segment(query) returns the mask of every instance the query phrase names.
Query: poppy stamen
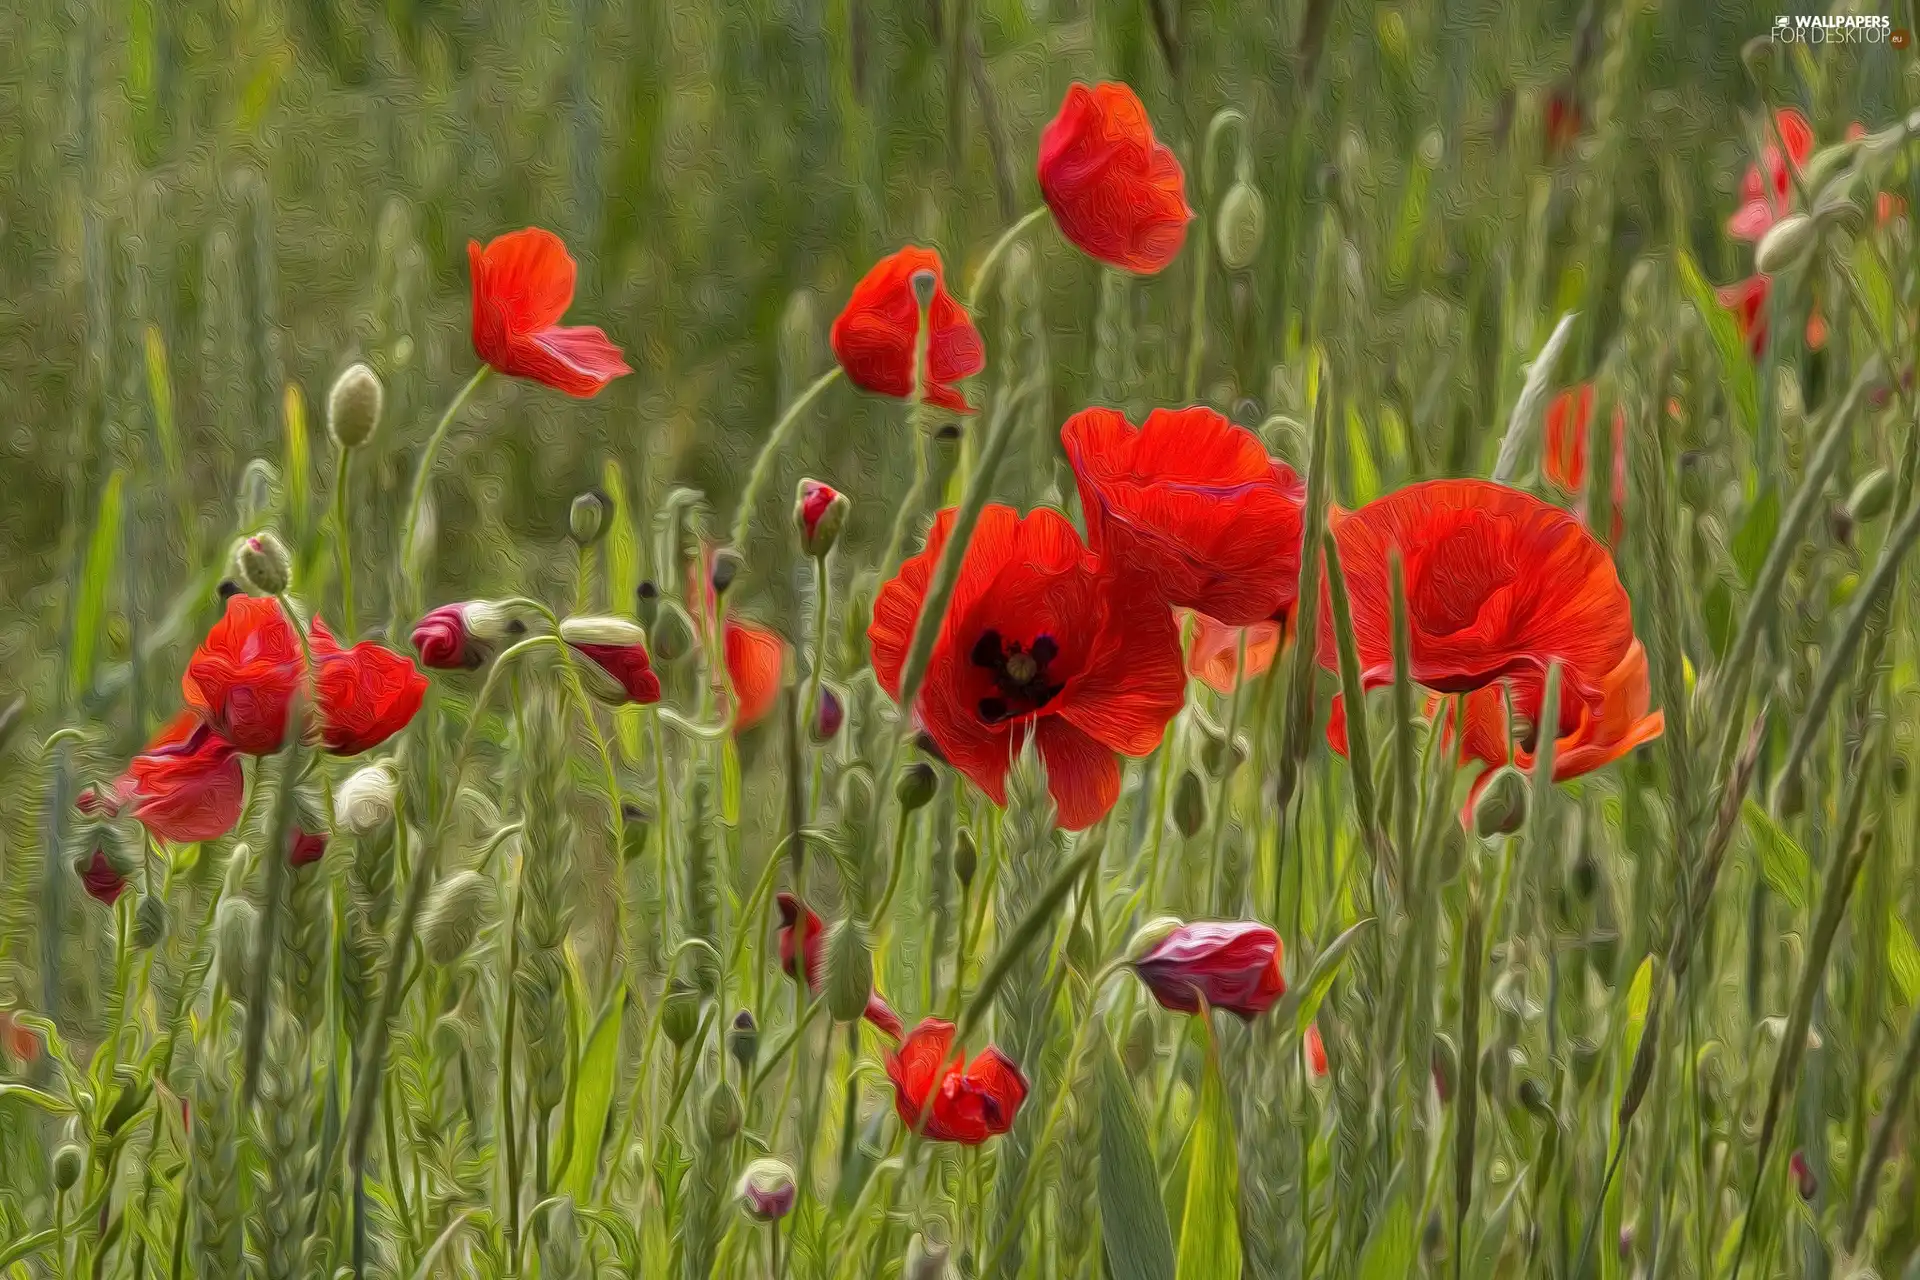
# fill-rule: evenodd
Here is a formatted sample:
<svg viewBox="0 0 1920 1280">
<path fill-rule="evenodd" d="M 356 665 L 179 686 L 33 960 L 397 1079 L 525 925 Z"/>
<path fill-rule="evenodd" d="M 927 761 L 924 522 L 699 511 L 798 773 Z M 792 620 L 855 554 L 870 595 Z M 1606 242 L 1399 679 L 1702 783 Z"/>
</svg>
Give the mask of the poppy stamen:
<svg viewBox="0 0 1920 1280">
<path fill-rule="evenodd" d="M 1059 656 L 1059 645 L 1050 635 L 1042 634 L 1029 645 L 1003 639 L 998 630 L 988 629 L 980 634 L 970 652 L 971 663 L 990 672 L 998 693 L 980 698 L 978 705 L 979 715 L 985 723 L 992 724 L 1038 712 L 1064 688 L 1064 683 L 1048 680 L 1049 666 Z"/>
</svg>

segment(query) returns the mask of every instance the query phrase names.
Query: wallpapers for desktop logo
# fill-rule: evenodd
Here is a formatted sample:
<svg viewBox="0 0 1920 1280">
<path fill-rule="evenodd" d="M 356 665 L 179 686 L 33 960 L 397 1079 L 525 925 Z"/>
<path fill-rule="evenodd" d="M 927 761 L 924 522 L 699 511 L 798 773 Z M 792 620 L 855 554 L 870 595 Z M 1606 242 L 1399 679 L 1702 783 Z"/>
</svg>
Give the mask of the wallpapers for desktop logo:
<svg viewBox="0 0 1920 1280">
<path fill-rule="evenodd" d="M 1890 18 L 1884 15 L 1855 15 L 1784 14 L 1775 16 L 1770 38 L 1776 43 L 1798 43 L 1812 45 L 1885 45 L 1897 49 L 1907 48 L 1912 37 L 1906 29 L 1894 27 Z"/>
</svg>

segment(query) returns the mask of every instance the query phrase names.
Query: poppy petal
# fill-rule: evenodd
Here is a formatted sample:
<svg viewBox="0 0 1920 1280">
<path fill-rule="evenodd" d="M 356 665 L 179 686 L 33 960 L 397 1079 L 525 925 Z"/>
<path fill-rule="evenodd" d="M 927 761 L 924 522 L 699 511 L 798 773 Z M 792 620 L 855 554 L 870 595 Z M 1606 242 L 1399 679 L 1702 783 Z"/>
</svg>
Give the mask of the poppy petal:
<svg viewBox="0 0 1920 1280">
<path fill-rule="evenodd" d="M 727 672 L 737 701 L 735 728 L 742 731 L 759 722 L 773 707 L 780 691 L 788 645 L 777 633 L 748 622 L 729 619 L 725 627 L 724 644 Z"/>
</svg>

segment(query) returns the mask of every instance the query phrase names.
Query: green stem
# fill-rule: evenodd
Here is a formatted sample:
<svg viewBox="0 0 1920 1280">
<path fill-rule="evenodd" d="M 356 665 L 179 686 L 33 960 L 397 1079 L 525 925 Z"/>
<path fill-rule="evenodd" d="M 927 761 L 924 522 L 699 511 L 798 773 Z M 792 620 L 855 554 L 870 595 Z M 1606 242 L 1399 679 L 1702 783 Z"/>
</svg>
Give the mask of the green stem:
<svg viewBox="0 0 1920 1280">
<path fill-rule="evenodd" d="M 448 405 L 422 452 L 416 471 L 403 524 L 399 554 L 405 591 L 397 602 L 401 615 L 419 607 L 422 585 L 415 576 L 412 554 L 420 514 L 436 457 L 460 410 L 493 370 L 483 363 Z M 402 617 L 396 617 L 390 631 L 397 634 Z"/>
<path fill-rule="evenodd" d="M 334 485 L 333 518 L 337 567 L 340 583 L 343 634 L 349 644 L 357 637 L 357 630 L 349 526 L 347 518 L 347 500 L 351 452 L 345 445 L 337 447 Z"/>
<path fill-rule="evenodd" d="M 806 408 L 842 374 L 842 368 L 837 364 L 811 383 L 788 407 L 772 428 L 756 457 L 739 500 L 732 529 L 731 541 L 734 548 L 743 548 L 746 543 L 758 496 L 771 470 L 773 458 L 778 454 Z"/>
<path fill-rule="evenodd" d="M 1050 209 L 1043 204 L 1029 212 L 1007 229 L 991 247 L 975 272 L 963 303 L 967 310 L 972 311 L 977 305 L 999 261 L 1017 238 L 1039 220 L 1049 215 Z"/>
</svg>

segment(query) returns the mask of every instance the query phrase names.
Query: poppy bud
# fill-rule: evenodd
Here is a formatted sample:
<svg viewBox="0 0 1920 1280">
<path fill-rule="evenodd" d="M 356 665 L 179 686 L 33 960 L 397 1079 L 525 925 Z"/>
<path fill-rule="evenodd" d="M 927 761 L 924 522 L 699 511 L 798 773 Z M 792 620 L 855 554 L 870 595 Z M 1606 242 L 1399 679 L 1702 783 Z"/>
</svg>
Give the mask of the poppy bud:
<svg viewBox="0 0 1920 1280">
<path fill-rule="evenodd" d="M 817 743 L 825 743 L 836 737 L 844 722 L 845 712 L 843 703 L 833 689 L 822 683 L 809 729 L 811 739 Z"/>
<path fill-rule="evenodd" d="M 829 1012 L 837 1022 L 850 1023 L 864 1017 L 873 992 L 873 963 L 870 945 L 860 924 L 850 917 L 834 928 L 829 949 L 826 995 Z"/>
<path fill-rule="evenodd" d="M 1200 757 L 1208 773 L 1217 778 L 1229 775 L 1245 762 L 1248 756 L 1247 741 L 1244 735 L 1235 734 L 1230 742 L 1222 730 L 1218 733 L 1208 732 L 1201 745 Z"/>
<path fill-rule="evenodd" d="M 930 308 L 934 298 L 938 282 L 937 274 L 930 269 L 923 268 L 913 272 L 908 282 L 918 307 L 923 314 Z"/>
<path fill-rule="evenodd" d="M 1503 766 L 1495 772 L 1473 804 L 1473 821 L 1475 833 L 1483 839 L 1489 839 L 1496 835 L 1510 835 L 1524 827 L 1528 810 L 1528 791 L 1526 778 L 1519 770 L 1510 766 Z"/>
<path fill-rule="evenodd" d="M 52 1180 L 57 1191 L 64 1192 L 72 1188 L 78 1181 L 84 1166 L 84 1154 L 78 1146 L 73 1144 L 63 1144 L 55 1153 L 52 1164 Z"/>
<path fill-rule="evenodd" d="M 376 430 L 383 410 L 384 390 L 378 375 L 366 363 L 355 363 L 342 372 L 333 384 L 328 396 L 327 423 L 329 433 L 337 446 L 347 451 L 365 445 Z"/>
<path fill-rule="evenodd" d="M 1191 838 L 1205 827 L 1207 819 L 1207 804 L 1201 779 L 1189 768 L 1182 775 L 1177 785 L 1173 803 L 1173 815 L 1176 828 L 1184 837 Z"/>
<path fill-rule="evenodd" d="M 976 872 L 978 863 L 977 849 L 973 838 L 968 830 L 962 828 L 957 834 L 953 859 L 953 869 L 956 877 L 964 890 L 970 887 Z"/>
<path fill-rule="evenodd" d="M 1812 1202 L 1819 1192 L 1819 1182 L 1810 1165 L 1803 1150 L 1795 1150 L 1790 1159 L 1790 1171 L 1795 1181 L 1797 1191 L 1803 1202 Z"/>
<path fill-rule="evenodd" d="M 220 981 L 231 990 L 243 989 L 251 957 L 251 945 L 256 926 L 258 913 L 253 904 L 243 897 L 228 896 L 221 900 L 215 911 L 215 956 Z"/>
<path fill-rule="evenodd" d="M 121 870 L 102 848 L 95 847 L 90 856 L 75 862 L 75 872 L 79 875 L 88 894 L 103 905 L 112 907 L 127 887 L 127 880 Z"/>
<path fill-rule="evenodd" d="M 455 962 L 468 951 L 478 934 L 493 916 L 496 904 L 496 890 L 491 880 L 473 870 L 462 870 L 449 876 L 436 885 L 422 912 L 419 936 L 423 953 L 433 964 L 445 966 Z"/>
<path fill-rule="evenodd" d="M 794 511 L 794 516 L 803 551 L 814 558 L 824 558 L 836 543 L 851 504 L 844 494 L 827 484 L 809 478 L 799 481 Z"/>
<path fill-rule="evenodd" d="M 1431 1053 L 1430 1070 L 1436 1094 L 1442 1105 L 1450 1103 L 1456 1088 L 1458 1071 L 1456 1050 L 1449 1039 L 1442 1035 L 1435 1037 Z"/>
<path fill-rule="evenodd" d="M 744 1073 L 752 1069 L 757 1060 L 759 1033 L 753 1014 L 748 1009 L 741 1009 L 735 1016 L 727 1040 L 729 1051 Z"/>
<path fill-rule="evenodd" d="M 756 1221 L 773 1222 L 783 1217 L 793 1209 L 797 1196 L 797 1187 L 793 1171 L 785 1162 L 772 1158 L 761 1158 L 749 1163 L 736 1186 L 736 1194 L 744 1211 Z"/>
<path fill-rule="evenodd" d="M 1542 1085 L 1535 1079 L 1530 1076 L 1521 1080 L 1516 1091 L 1516 1096 L 1522 1107 L 1537 1119 L 1544 1121 L 1552 1121 L 1555 1117 Z"/>
<path fill-rule="evenodd" d="M 383 761 L 357 770 L 341 783 L 335 792 L 334 817 L 336 826 L 363 837 L 378 833 L 392 820 L 399 782 L 391 766 Z"/>
<path fill-rule="evenodd" d="M 1890 505 L 1894 486 L 1893 474 L 1887 468 L 1878 468 L 1862 478 L 1854 487 L 1847 501 L 1846 508 L 1852 519 L 1860 523 L 1870 522 L 1885 512 Z"/>
<path fill-rule="evenodd" d="M 1256 922 L 1202 922 L 1190 924 L 1162 921 L 1152 923 L 1137 934 L 1131 964 L 1136 975 L 1163 1007 L 1179 1012 L 1198 1013 L 1203 1008 L 1227 1010 L 1248 1021 L 1268 1010 L 1287 990 L 1281 967 L 1283 950 L 1279 937 L 1271 928 Z"/>
<path fill-rule="evenodd" d="M 236 558 L 242 579 L 258 594 L 277 597 L 288 589 L 291 568 L 289 552 L 279 538 L 269 530 L 242 539 L 236 548 Z"/>
<path fill-rule="evenodd" d="M 1754 264 L 1756 272 L 1762 275 L 1775 275 L 1800 267 L 1810 255 L 1818 238 L 1818 230 L 1812 218 L 1805 214 L 1793 213 L 1785 216 L 1773 224 L 1761 239 L 1755 251 Z"/>
<path fill-rule="evenodd" d="M 559 638 L 586 660 L 581 672 L 587 691 L 600 700 L 615 705 L 631 702 L 650 704 L 660 700 L 661 686 L 651 667 L 646 645 L 646 632 L 635 622 L 611 616 L 579 616 L 563 619 L 559 626 Z"/>
<path fill-rule="evenodd" d="M 638 583 L 635 594 L 635 616 L 642 626 L 651 631 L 659 612 L 660 597 L 659 588 L 653 580 L 649 579 Z"/>
<path fill-rule="evenodd" d="M 723 596 L 735 580 L 742 565 L 741 556 L 731 548 L 722 548 L 716 550 L 713 555 L 709 575 L 709 582 L 715 597 Z"/>
<path fill-rule="evenodd" d="M 1576 897 L 1582 901 L 1590 900 L 1599 886 L 1599 866 L 1590 853 L 1583 850 L 1573 865 L 1571 876 L 1571 886 Z"/>
<path fill-rule="evenodd" d="M 296 826 L 291 833 L 286 857 L 289 865 L 295 868 L 303 867 L 318 861 L 324 856 L 328 842 L 325 833 L 312 831 Z"/>
<path fill-rule="evenodd" d="M 936 1224 L 938 1220 L 930 1220 L 926 1225 L 926 1230 L 917 1233 L 910 1239 L 901 1280 L 943 1280 L 948 1274 L 948 1262 L 950 1247 L 944 1237 L 944 1231 Z"/>
<path fill-rule="evenodd" d="M 605 532 L 605 518 L 610 504 L 604 492 L 596 488 L 582 492 L 571 501 L 568 520 L 570 537 L 580 548 L 594 545 Z"/>
<path fill-rule="evenodd" d="M 731 1083 L 722 1079 L 709 1091 L 703 1107 L 703 1119 L 707 1135 L 715 1142 L 729 1141 L 738 1133 L 743 1121 L 743 1104 L 737 1091 Z"/>
<path fill-rule="evenodd" d="M 1310 1023 L 1303 1038 L 1302 1048 L 1304 1065 L 1309 1083 L 1320 1084 L 1327 1079 L 1329 1072 L 1329 1061 L 1323 1037 L 1316 1023 Z"/>
<path fill-rule="evenodd" d="M 169 916 L 165 901 L 156 894 L 144 894 L 136 905 L 132 942 L 135 947 L 142 950 L 150 949 L 163 939 L 167 931 Z"/>
<path fill-rule="evenodd" d="M 933 799 L 937 786 L 938 779 L 932 767 L 924 762 L 913 762 L 898 776 L 895 787 L 896 798 L 904 813 L 911 813 L 923 807 Z"/>
<path fill-rule="evenodd" d="M 1216 217 L 1216 234 L 1222 264 L 1232 271 L 1242 271 L 1250 266 L 1261 244 L 1264 228 L 1264 201 L 1258 189 L 1243 177 L 1237 179 L 1220 204 Z"/>
<path fill-rule="evenodd" d="M 1889 764 L 1889 783 L 1895 795 L 1905 795 L 1910 779 L 1910 763 L 1905 753 L 1896 753 Z"/>
<path fill-rule="evenodd" d="M 647 629 L 654 656 L 662 663 L 675 662 L 690 651 L 693 639 L 691 622 L 683 609 L 671 602 L 661 602 L 657 616 Z"/>
<path fill-rule="evenodd" d="M 664 996 L 660 1014 L 662 1029 L 671 1043 L 678 1047 L 684 1046 L 697 1031 L 700 1012 L 700 994 L 694 986 L 683 979 L 674 978 Z"/>
</svg>

